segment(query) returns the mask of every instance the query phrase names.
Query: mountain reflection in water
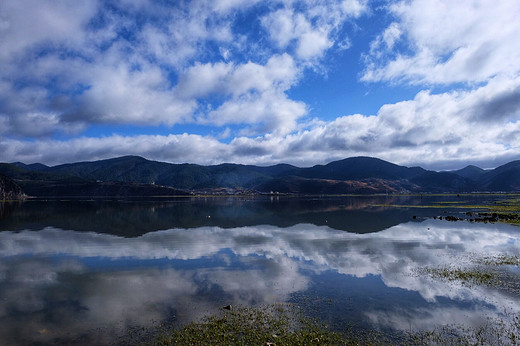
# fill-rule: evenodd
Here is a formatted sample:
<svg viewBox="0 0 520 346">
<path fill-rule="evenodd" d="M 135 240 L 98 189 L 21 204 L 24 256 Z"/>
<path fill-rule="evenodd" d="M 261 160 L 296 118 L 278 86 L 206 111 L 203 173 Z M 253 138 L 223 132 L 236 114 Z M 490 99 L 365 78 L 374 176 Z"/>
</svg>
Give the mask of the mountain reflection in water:
<svg viewBox="0 0 520 346">
<path fill-rule="evenodd" d="M 510 293 L 484 286 L 471 287 L 437 280 L 416 273 L 419 268 L 445 266 L 473 255 L 520 255 L 520 233 L 518 227 L 501 224 L 478 224 L 417 218 L 414 222 L 409 213 L 420 215 L 432 211 L 384 208 L 316 200 L 287 202 L 288 210 L 279 211 L 284 205 L 277 201 L 221 201 L 200 201 L 188 212 L 188 202 L 160 203 L 91 203 L 91 209 L 69 203 L 59 203 L 37 208 L 38 203 L 18 206 L 1 222 L 0 245 L 0 336 L 9 343 L 50 342 L 57 340 L 111 342 L 114 335 L 121 335 L 131 326 L 148 327 L 165 320 L 184 323 L 216 311 L 223 305 L 255 305 L 282 302 L 295 302 L 303 306 L 318 301 L 321 307 L 315 314 L 339 327 L 346 324 L 403 330 L 429 328 L 449 322 L 473 325 L 518 308 L 517 297 Z M 358 222 L 379 219 L 363 231 L 359 223 L 351 229 L 357 233 L 344 231 L 356 217 Z M 344 227 L 327 225 L 335 216 L 337 226 L 343 217 Z M 310 222 L 312 214 L 318 221 Z"/>
<path fill-rule="evenodd" d="M 212 197 L 204 198 L 182 198 L 135 201 L 128 200 L 98 201 L 67 200 L 63 201 L 31 200 L 24 203 L 0 203 L 0 230 L 17 230 L 30 229 L 37 230 L 50 226 L 78 231 L 93 231 L 131 237 L 158 230 L 177 228 L 194 228 L 208 226 L 217 226 L 223 228 L 231 228 L 263 224 L 281 227 L 288 227 L 303 223 L 307 223 L 357 233 L 377 232 L 395 225 L 412 220 L 412 216 L 431 216 L 432 210 L 401 208 L 390 208 L 383 205 L 420 205 L 424 203 L 441 202 L 454 198 L 449 196 L 420 197 L 416 196 L 355 196 L 357 197 L 317 198 L 233 198 Z"/>
</svg>

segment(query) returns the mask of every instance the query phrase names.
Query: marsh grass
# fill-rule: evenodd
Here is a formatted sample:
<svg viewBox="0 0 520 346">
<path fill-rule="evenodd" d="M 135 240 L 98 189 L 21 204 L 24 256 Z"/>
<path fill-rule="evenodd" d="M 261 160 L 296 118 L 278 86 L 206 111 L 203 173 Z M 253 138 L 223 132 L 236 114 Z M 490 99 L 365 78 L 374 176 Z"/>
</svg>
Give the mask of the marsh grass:
<svg viewBox="0 0 520 346">
<path fill-rule="evenodd" d="M 397 204 L 378 204 L 373 206 L 381 207 L 429 209 L 458 209 L 467 210 L 466 215 L 470 217 L 462 217 L 462 218 L 450 216 L 446 217 L 448 221 L 460 221 L 464 220 L 472 222 L 500 222 L 515 225 L 520 225 L 520 200 L 516 194 L 512 195 L 497 195 L 498 199 L 494 201 L 487 201 L 480 204 L 470 204 L 463 200 L 455 201 L 439 201 L 428 204 L 401 205 Z M 458 196 L 462 198 L 464 195 Z"/>
<path fill-rule="evenodd" d="M 477 259 L 476 261 L 487 266 L 501 266 L 505 265 L 516 266 L 520 266 L 520 257 L 518 256 L 513 256 L 499 255 L 497 256 L 486 256 L 482 258 Z"/>
<path fill-rule="evenodd" d="M 494 345 L 498 346 L 505 345 L 520 345 L 520 316 L 516 315 L 507 315 L 502 319 L 488 319 L 487 323 L 479 327 L 471 328 L 459 325 L 448 325 L 429 331 L 410 333 L 409 345 L 462 345 L 466 346 L 473 345 Z"/>
<path fill-rule="evenodd" d="M 165 334 L 161 335 L 154 340 L 153 345 L 302 345 L 306 344 L 323 345 L 347 345 L 355 343 L 346 343 L 341 333 L 330 331 L 327 326 L 316 321 L 304 317 L 298 309 L 289 305 L 281 304 L 276 304 L 259 307 L 235 307 L 231 310 L 208 316 L 198 322 L 194 322 Z"/>
<path fill-rule="evenodd" d="M 468 258 L 469 264 L 465 266 L 453 266 L 431 267 L 419 268 L 417 271 L 419 275 L 427 275 L 434 279 L 445 280 L 451 282 L 455 281 L 467 287 L 480 286 L 482 285 L 515 294 L 520 296 L 520 277 L 509 269 L 520 266 L 520 257 L 513 255 L 495 255 L 493 256 L 485 256 Z"/>
<path fill-rule="evenodd" d="M 489 285 L 493 284 L 494 274 L 482 268 L 454 268 L 446 266 L 447 267 L 435 268 L 427 268 L 421 269 L 422 273 L 426 274 L 433 278 L 446 280 L 449 281 L 458 281 L 462 284 L 467 286 L 480 285 Z"/>
<path fill-rule="evenodd" d="M 160 335 L 147 344 L 152 345 L 275 345 L 344 345 L 348 346 L 361 345 L 411 345 L 415 337 L 406 332 L 387 334 L 377 330 L 360 330 L 347 325 L 342 332 L 333 331 L 326 325 L 317 320 L 305 317 L 300 309 L 294 306 L 286 304 L 275 304 L 258 307 L 248 307 L 240 306 L 233 309 L 204 317 L 201 321 L 191 323 L 183 327 L 174 329 Z"/>
<path fill-rule="evenodd" d="M 460 325 L 447 325 L 428 331 L 408 331 L 395 333 L 391 335 L 375 330 L 366 330 L 362 332 L 354 329 L 347 329 L 341 333 L 329 330 L 327 326 L 315 320 L 305 318 L 297 308 L 286 305 L 275 304 L 261 307 L 239 307 L 208 316 L 197 322 L 193 322 L 185 326 L 166 332 L 143 344 L 154 345 L 311 345 L 469 345 L 518 345 L 520 341 L 520 316 L 514 315 L 507 316 L 503 319 L 489 319 L 486 324 L 475 328 L 471 328 Z"/>
</svg>

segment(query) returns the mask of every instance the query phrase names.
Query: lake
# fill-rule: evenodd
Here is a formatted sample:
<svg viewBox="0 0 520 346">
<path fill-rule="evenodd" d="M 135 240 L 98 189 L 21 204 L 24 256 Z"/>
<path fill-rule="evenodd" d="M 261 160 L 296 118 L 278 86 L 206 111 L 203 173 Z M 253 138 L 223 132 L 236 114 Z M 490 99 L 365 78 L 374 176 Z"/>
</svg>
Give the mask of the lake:
<svg viewBox="0 0 520 346">
<path fill-rule="evenodd" d="M 327 323 L 332 329 L 376 330 L 391 333 L 428 330 L 448 324 L 477 327 L 491 320 L 503 320 L 520 313 L 520 274 L 517 263 L 497 263 L 492 268 L 507 284 L 500 286 L 463 279 L 445 279 L 439 274 L 443 268 L 471 268 L 485 266 L 486 261 L 520 256 L 520 227 L 510 224 L 468 221 L 483 210 L 479 205 L 499 205 L 505 196 L 491 195 L 440 196 L 368 196 L 305 198 L 278 197 L 246 198 L 235 197 L 84 201 L 35 200 L 0 204 L 0 337 L 5 344 L 57 343 L 62 344 L 123 343 L 131 330 L 151 331 L 163 323 L 181 325 L 219 311 L 226 305 L 260 306 L 285 302 L 297 306 L 306 314 Z M 463 219 L 456 222 L 445 220 L 448 215 Z"/>
</svg>

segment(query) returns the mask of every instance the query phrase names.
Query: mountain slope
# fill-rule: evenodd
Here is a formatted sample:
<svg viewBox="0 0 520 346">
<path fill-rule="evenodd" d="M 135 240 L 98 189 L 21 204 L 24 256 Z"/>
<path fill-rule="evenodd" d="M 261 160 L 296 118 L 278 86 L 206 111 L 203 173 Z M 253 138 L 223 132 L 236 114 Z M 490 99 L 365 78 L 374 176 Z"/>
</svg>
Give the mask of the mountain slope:
<svg viewBox="0 0 520 346">
<path fill-rule="evenodd" d="M 11 164 L 13 165 L 30 171 L 43 171 L 49 168 L 49 166 L 43 165 L 45 164 L 37 163 L 27 165 L 23 163 L 19 162 L 15 162 Z"/>
<path fill-rule="evenodd" d="M 507 192 L 512 191 L 520 191 L 520 160 L 516 160 L 518 161 L 513 161 L 487 172 L 480 176 L 477 181 L 479 186 L 486 191 L 503 191 Z"/>
<path fill-rule="evenodd" d="M 398 179 L 406 179 L 419 174 L 426 170 L 418 167 L 412 168 L 397 165 L 380 159 L 368 157 L 354 157 L 336 161 L 323 165 L 318 165 L 308 168 L 301 168 L 291 172 L 294 175 L 309 178 L 331 179 L 338 180 L 356 180 L 372 178 L 395 180 Z"/>
<path fill-rule="evenodd" d="M 224 164 L 212 166 L 204 166 L 193 164 L 173 164 L 148 160 L 137 156 L 126 156 L 117 158 L 98 161 L 66 164 L 49 168 L 46 172 L 73 175 L 81 178 L 104 181 L 135 182 L 168 186 L 182 189 L 203 189 L 219 187 L 232 188 L 247 188 L 267 180 L 274 176 L 295 168 L 289 165 L 279 165 L 267 167 L 262 167 L 233 164 Z"/>
<path fill-rule="evenodd" d="M 449 192 L 455 193 L 466 192 L 471 192 L 476 190 L 478 185 L 473 180 L 451 173 L 445 172 L 425 171 L 410 178 L 409 181 L 419 186 L 423 192 L 429 192 L 440 193 Z"/>
<path fill-rule="evenodd" d="M 158 194 L 170 195 L 196 193 L 248 193 L 253 192 L 268 193 L 273 192 L 303 194 L 343 194 L 420 193 L 456 193 L 478 191 L 520 191 L 520 161 L 514 161 L 490 171 L 486 171 L 474 166 L 469 166 L 457 171 L 445 172 L 429 171 L 419 167 L 404 167 L 377 158 L 363 157 L 355 157 L 306 168 L 300 168 L 286 164 L 264 167 L 229 163 L 211 166 L 204 166 L 193 164 L 174 164 L 148 160 L 137 156 L 125 156 L 106 160 L 72 163 L 50 167 L 38 164 L 26 165 L 21 163 L 9 164 L 0 164 L 0 172 L 14 179 L 26 193 L 33 195 L 50 196 L 54 193 L 61 196 L 96 195 L 105 196 L 115 194 L 124 196 L 142 193 L 143 195 Z"/>
<path fill-rule="evenodd" d="M 448 171 L 448 173 L 452 173 L 460 176 L 466 178 L 473 180 L 476 180 L 486 173 L 486 170 L 483 169 L 479 167 L 473 165 L 469 165 L 465 167 L 465 168 L 453 171 Z"/>
<path fill-rule="evenodd" d="M 118 181 L 102 182 L 95 179 L 96 175 L 91 172 L 85 172 L 85 178 L 73 174 L 79 169 L 72 163 L 70 173 L 68 175 L 69 170 L 61 168 L 56 172 L 52 172 L 52 167 L 45 168 L 45 171 L 33 171 L 22 168 L 38 168 L 38 165 L 19 165 L 0 163 L 0 172 L 14 180 L 24 193 L 30 196 L 45 197 L 98 197 L 121 196 L 129 197 L 138 196 L 157 196 L 188 195 L 190 191 L 185 191 L 165 186 L 159 186 L 152 184 L 144 184 L 136 182 L 124 182 Z M 84 168 L 81 162 L 78 166 Z"/>
<path fill-rule="evenodd" d="M 322 194 L 326 195 L 343 194 L 388 194 L 407 193 L 421 188 L 406 181 L 400 180 L 371 179 L 353 180 L 336 180 L 326 179 L 308 178 L 293 176 L 284 176 L 286 177 L 274 178 L 256 187 L 257 191 L 299 194 Z"/>
</svg>

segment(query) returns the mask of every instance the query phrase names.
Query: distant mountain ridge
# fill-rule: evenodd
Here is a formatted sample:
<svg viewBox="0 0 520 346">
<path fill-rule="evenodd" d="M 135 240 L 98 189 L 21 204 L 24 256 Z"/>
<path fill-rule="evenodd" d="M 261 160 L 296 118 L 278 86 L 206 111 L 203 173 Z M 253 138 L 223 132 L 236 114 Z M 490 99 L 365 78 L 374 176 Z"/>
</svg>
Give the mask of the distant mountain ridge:
<svg viewBox="0 0 520 346">
<path fill-rule="evenodd" d="M 483 169 L 479 167 L 473 165 L 469 165 L 464 168 L 459 170 L 453 171 L 450 172 L 469 179 L 476 180 L 486 173 L 486 170 Z"/>
<path fill-rule="evenodd" d="M 249 193 L 333 194 L 428 193 L 453 193 L 483 191 L 490 192 L 511 192 L 520 191 L 520 160 L 511 162 L 492 170 L 484 170 L 475 166 L 469 166 L 456 171 L 440 172 L 426 170 L 420 167 L 405 167 L 373 157 L 354 157 L 306 168 L 301 168 L 287 164 L 281 164 L 265 167 L 261 166 L 234 164 L 229 163 L 209 166 L 193 164 L 175 164 L 149 160 L 138 156 L 124 156 L 105 160 L 64 164 L 50 167 L 42 164 L 26 164 L 18 162 L 10 164 L 0 164 L 0 172 L 14 180 L 26 194 L 33 196 L 108 196 L 112 194 L 127 196 L 134 195 L 225 194 Z"/>
</svg>

